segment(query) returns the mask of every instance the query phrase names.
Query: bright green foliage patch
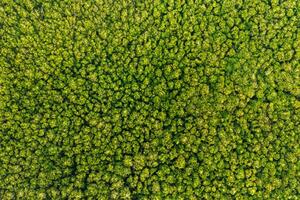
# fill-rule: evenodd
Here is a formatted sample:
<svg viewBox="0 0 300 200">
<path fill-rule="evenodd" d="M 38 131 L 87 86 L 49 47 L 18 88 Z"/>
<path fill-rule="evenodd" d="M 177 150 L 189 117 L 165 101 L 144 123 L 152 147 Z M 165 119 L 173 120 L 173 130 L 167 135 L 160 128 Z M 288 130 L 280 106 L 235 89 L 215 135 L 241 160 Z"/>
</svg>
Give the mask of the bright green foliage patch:
<svg viewBox="0 0 300 200">
<path fill-rule="evenodd" d="M 300 27 L 300 0 L 196 0 L 61 0 L 0 0 L 0 199 L 190 199 L 298 199 L 300 192 Z"/>
</svg>

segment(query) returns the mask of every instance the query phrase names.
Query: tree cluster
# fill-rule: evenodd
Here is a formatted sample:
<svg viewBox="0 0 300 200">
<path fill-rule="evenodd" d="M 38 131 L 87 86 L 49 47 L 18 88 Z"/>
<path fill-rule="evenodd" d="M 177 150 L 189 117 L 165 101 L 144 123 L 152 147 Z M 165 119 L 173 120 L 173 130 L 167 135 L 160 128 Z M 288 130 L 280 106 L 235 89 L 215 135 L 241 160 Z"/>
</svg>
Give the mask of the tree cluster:
<svg viewBox="0 0 300 200">
<path fill-rule="evenodd" d="M 135 0 L 0 0 L 0 199 L 154 199 L 183 199 L 298 199 L 300 192 L 300 33 L 299 29 L 300 1 L 290 0 Z"/>
</svg>

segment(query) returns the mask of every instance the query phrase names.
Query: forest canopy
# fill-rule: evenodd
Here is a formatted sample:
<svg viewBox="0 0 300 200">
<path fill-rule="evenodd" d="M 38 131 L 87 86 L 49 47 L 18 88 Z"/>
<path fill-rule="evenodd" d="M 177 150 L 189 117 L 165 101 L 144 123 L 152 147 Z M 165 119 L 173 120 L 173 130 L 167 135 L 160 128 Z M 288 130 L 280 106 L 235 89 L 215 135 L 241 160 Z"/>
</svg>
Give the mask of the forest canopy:
<svg viewBox="0 0 300 200">
<path fill-rule="evenodd" d="M 300 192 L 300 36 L 300 1 L 289 0 L 62 0 L 0 0 L 0 200 L 19 199 L 152 199 L 157 200 L 216 199 L 298 199 Z"/>
</svg>

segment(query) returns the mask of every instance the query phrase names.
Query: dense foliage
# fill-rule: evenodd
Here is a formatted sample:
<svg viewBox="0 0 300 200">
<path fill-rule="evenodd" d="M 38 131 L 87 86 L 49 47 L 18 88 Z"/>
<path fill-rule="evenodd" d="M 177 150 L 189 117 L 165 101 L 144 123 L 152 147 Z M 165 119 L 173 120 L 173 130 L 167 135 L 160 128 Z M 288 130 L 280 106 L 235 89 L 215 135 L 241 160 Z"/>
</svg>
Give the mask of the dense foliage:
<svg viewBox="0 0 300 200">
<path fill-rule="evenodd" d="M 293 0 L 86 0 L 0 0 L 0 199 L 203 199 L 298 199 L 300 192 L 300 146 L 300 1 Z"/>
</svg>

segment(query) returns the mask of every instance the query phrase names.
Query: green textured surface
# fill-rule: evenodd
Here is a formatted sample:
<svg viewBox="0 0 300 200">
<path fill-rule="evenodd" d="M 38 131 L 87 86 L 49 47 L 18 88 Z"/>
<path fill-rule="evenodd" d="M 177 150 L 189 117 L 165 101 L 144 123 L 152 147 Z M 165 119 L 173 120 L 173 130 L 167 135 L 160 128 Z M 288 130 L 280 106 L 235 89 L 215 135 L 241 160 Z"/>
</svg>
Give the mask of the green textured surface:
<svg viewBox="0 0 300 200">
<path fill-rule="evenodd" d="M 300 199 L 300 146 L 300 0 L 253 0 L 249 1 L 235 0 L 214 1 L 210 0 L 189 1 L 179 0 L 114 1 L 110 0 L 82 1 L 0 0 L 0 199 L 179 199 Z"/>
</svg>

